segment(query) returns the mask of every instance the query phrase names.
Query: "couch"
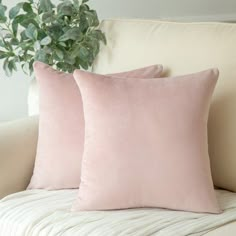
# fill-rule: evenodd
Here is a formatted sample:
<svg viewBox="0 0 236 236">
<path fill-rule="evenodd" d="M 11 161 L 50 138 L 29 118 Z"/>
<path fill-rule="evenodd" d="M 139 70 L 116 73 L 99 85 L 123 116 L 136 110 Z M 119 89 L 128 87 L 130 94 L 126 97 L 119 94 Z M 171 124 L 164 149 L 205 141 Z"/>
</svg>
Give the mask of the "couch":
<svg viewBox="0 0 236 236">
<path fill-rule="evenodd" d="M 213 67 L 218 67 L 220 71 L 220 77 L 212 103 L 209 120 L 209 149 L 213 179 L 215 186 L 225 190 L 220 190 L 226 202 L 221 201 L 230 211 L 236 201 L 236 170 L 236 163 L 235 156 L 230 155 L 229 151 L 236 151 L 236 126 L 232 126 L 236 116 L 236 107 L 234 103 L 236 98 L 236 63 L 235 59 L 236 51 L 236 24 L 224 23 L 184 23 L 144 20 L 104 20 L 100 27 L 106 33 L 107 41 L 107 46 L 103 46 L 92 68 L 93 72 L 100 73 L 109 73 L 128 70 L 153 64 L 164 64 L 163 76 L 178 75 L 200 71 Z M 188 231 L 184 234 L 173 227 L 173 232 L 162 229 L 155 229 L 155 223 L 150 230 L 144 231 L 144 226 L 133 228 L 131 232 L 128 225 L 125 232 L 116 226 L 116 218 L 112 221 L 102 221 L 91 227 L 87 227 L 93 220 L 95 216 L 85 212 L 84 215 L 76 215 L 68 210 L 69 205 L 76 195 L 76 190 L 60 190 L 56 191 L 34 190 L 26 190 L 32 175 L 37 145 L 38 123 L 38 100 L 37 85 L 35 80 L 29 94 L 29 115 L 35 115 L 21 120 L 0 124 L 0 199 L 0 235 L 6 236 L 15 235 L 153 235 L 198 235 L 215 236 L 224 235 L 231 236 L 236 235 L 236 214 L 233 210 L 227 220 L 217 217 L 211 223 L 212 227 L 200 230 L 196 226 L 196 232 Z M 98 216 L 103 219 L 113 217 L 104 212 Z M 49 213 L 43 215 L 43 208 L 50 208 Z M 56 211 L 63 211 L 67 209 L 63 214 L 57 216 Z M 197 215 L 191 215 L 192 219 L 197 219 Z M 163 209 L 163 218 L 166 213 Z M 55 196 L 60 195 L 60 200 Z"/>
</svg>

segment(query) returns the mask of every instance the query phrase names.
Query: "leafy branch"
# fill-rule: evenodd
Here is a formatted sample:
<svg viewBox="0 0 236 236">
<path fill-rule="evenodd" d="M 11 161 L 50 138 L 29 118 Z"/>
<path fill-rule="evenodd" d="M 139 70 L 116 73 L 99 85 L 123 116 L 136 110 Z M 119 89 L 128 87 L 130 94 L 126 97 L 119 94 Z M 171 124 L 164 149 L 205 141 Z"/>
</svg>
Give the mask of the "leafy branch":
<svg viewBox="0 0 236 236">
<path fill-rule="evenodd" d="M 100 49 L 100 42 L 106 43 L 106 39 L 104 33 L 98 29 L 99 21 L 96 11 L 90 8 L 87 4 L 88 0 L 63 0 L 56 6 L 49 0 L 40 0 L 36 2 L 33 0 L 27 0 L 17 4 L 7 12 L 7 7 L 0 1 L 0 59 L 4 59 L 3 67 L 7 75 L 11 75 L 13 71 L 17 71 L 17 64 L 20 64 L 23 70 L 26 74 L 31 75 L 33 71 L 33 64 L 36 60 L 41 61 L 55 67 L 57 69 L 66 72 L 71 72 L 77 68 L 88 69 L 92 64 Z"/>
</svg>

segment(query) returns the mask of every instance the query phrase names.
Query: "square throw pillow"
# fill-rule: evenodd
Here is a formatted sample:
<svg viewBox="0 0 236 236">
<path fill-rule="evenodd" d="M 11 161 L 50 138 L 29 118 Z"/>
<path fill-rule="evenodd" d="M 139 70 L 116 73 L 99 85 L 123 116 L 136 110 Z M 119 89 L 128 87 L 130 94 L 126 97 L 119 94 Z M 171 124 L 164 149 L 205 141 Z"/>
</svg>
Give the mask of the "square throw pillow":
<svg viewBox="0 0 236 236">
<path fill-rule="evenodd" d="M 151 79 L 119 79 L 76 70 L 74 75 L 81 92 L 83 103 L 85 122 L 85 133 L 84 154 L 82 162 L 82 171 L 78 199 L 71 210 L 104 210 L 143 207 L 156 207 L 187 211 L 216 213 L 220 212 L 214 191 L 209 162 L 207 136 L 207 121 L 211 97 L 218 78 L 218 69 L 212 69 L 198 73 L 184 76 L 164 78 L 159 80 Z"/>
<path fill-rule="evenodd" d="M 40 188 L 52 190 L 55 189 L 78 188 L 80 183 L 80 177 L 81 161 L 83 152 L 84 138 L 84 120 L 81 96 L 78 88 L 72 74 L 55 71 L 52 67 L 40 62 L 36 62 L 34 65 L 34 72 L 39 85 L 39 103 L 40 114 L 38 143 L 36 159 L 33 175 L 28 189 Z M 125 77 L 130 76 L 139 78 L 160 77 L 162 70 L 162 66 L 156 65 L 128 72 L 116 74 L 119 77 Z"/>
</svg>

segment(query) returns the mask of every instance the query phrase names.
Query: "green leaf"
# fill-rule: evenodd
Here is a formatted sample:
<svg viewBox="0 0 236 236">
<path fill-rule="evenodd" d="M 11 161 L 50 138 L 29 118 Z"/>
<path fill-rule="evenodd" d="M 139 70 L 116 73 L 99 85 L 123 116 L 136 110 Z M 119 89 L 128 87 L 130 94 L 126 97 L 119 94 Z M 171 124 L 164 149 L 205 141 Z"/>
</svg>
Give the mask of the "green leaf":
<svg viewBox="0 0 236 236">
<path fill-rule="evenodd" d="M 12 27 L 13 35 L 16 36 L 17 34 L 18 28 L 18 24 L 16 20 L 14 19 L 12 22 Z"/>
<path fill-rule="evenodd" d="M 33 40 L 37 39 L 38 34 L 37 29 L 34 24 L 30 23 L 26 30 L 25 29 L 25 34 L 28 38 Z"/>
<path fill-rule="evenodd" d="M 98 40 L 94 40 L 89 42 L 86 44 L 90 45 L 91 51 L 92 49 L 93 59 L 97 56 L 97 55 L 99 51 L 100 47 L 99 41 Z"/>
<path fill-rule="evenodd" d="M 1 4 L 0 5 L 0 17 L 5 17 L 5 13 L 7 9 L 6 6 L 5 6 Z"/>
<path fill-rule="evenodd" d="M 64 71 L 65 69 L 64 70 L 65 66 L 65 63 L 61 62 L 57 62 L 59 63 L 56 63 L 57 69 L 60 70 Z"/>
<path fill-rule="evenodd" d="M 76 58 L 78 56 L 79 50 L 81 46 L 80 44 L 74 44 L 71 49 L 70 51 L 71 51 L 70 55 L 72 56 L 70 57 Z"/>
<path fill-rule="evenodd" d="M 72 65 L 65 62 L 59 62 L 57 63 L 56 64 L 56 68 L 59 70 L 66 72 L 72 73 L 76 68 Z"/>
<path fill-rule="evenodd" d="M 43 29 L 38 29 L 38 40 L 41 40 L 47 36 L 47 35 Z"/>
<path fill-rule="evenodd" d="M 39 27 L 38 23 L 34 20 L 35 16 L 34 15 L 30 15 L 30 17 L 26 18 L 22 21 L 21 21 L 20 25 L 24 27 L 25 28 L 27 28 L 29 24 L 33 24 L 35 27 L 39 29 Z"/>
<path fill-rule="evenodd" d="M 51 11 L 52 12 L 47 12 L 42 15 L 42 21 L 45 23 L 49 23 L 53 22 L 56 18 L 53 12 Z"/>
<path fill-rule="evenodd" d="M 3 38 L 4 45 L 5 43 L 5 48 L 12 52 L 13 50 L 11 43 L 7 41 L 4 39 Z"/>
<path fill-rule="evenodd" d="M 26 62 L 22 65 L 22 69 L 25 74 L 29 75 L 30 71 L 29 70 L 29 64 L 30 63 Z"/>
<path fill-rule="evenodd" d="M 3 16 L 0 16 L 0 23 L 5 23 L 7 21 L 7 17 Z"/>
<path fill-rule="evenodd" d="M 27 28 L 30 23 L 33 23 L 31 24 L 35 25 L 36 28 L 39 28 L 39 24 L 36 22 L 35 17 L 36 19 L 36 14 L 34 13 L 30 14 L 26 13 L 28 14 L 23 14 L 17 15 L 14 19 L 15 22 L 19 24 L 25 28 Z"/>
<path fill-rule="evenodd" d="M 1 47 L 5 48 L 5 44 L 4 44 L 3 40 L 0 39 L 0 47 Z"/>
<path fill-rule="evenodd" d="M 19 15 L 14 18 L 14 20 L 15 22 L 20 24 L 21 22 L 25 20 L 27 16 L 22 14 Z"/>
<path fill-rule="evenodd" d="M 18 39 L 16 38 L 12 38 L 10 42 L 12 45 L 18 45 L 19 43 Z"/>
<path fill-rule="evenodd" d="M 53 39 L 58 40 L 64 33 L 60 24 L 56 23 L 51 25 L 48 27 L 48 30 L 49 34 Z"/>
<path fill-rule="evenodd" d="M 25 31 L 24 29 L 21 33 L 20 31 L 20 41 L 24 43 L 27 39 L 28 41 L 28 37 L 25 35 Z"/>
<path fill-rule="evenodd" d="M 26 19 L 21 22 L 20 25 L 26 28 L 31 24 L 32 24 L 37 28 L 39 28 L 38 24 L 34 19 L 30 18 L 28 19 Z"/>
<path fill-rule="evenodd" d="M 4 23 L 8 20 L 7 19 L 5 15 L 6 10 L 7 10 L 6 6 L 5 6 L 1 4 L 0 5 L 0 23 Z"/>
<path fill-rule="evenodd" d="M 7 52 L 3 51 L 0 51 L 0 59 L 2 59 L 8 57 L 8 56 Z"/>
<path fill-rule="evenodd" d="M 20 11 L 21 7 L 22 9 L 22 4 L 20 3 L 21 4 L 17 4 L 17 5 L 10 9 L 9 14 L 9 18 L 12 19 L 16 17 Z"/>
<path fill-rule="evenodd" d="M 15 64 L 15 59 L 11 59 L 13 60 L 9 60 L 9 65 L 8 65 L 10 70 L 12 71 L 14 71 L 12 70 L 17 71 L 16 62 Z"/>
<path fill-rule="evenodd" d="M 79 27 L 75 27 L 71 29 L 70 29 L 63 35 L 59 38 L 59 41 L 66 41 L 70 39 L 73 40 L 80 41 L 83 37 L 83 35 Z"/>
<path fill-rule="evenodd" d="M 23 10 L 28 13 L 32 13 L 33 11 L 31 4 L 27 2 L 23 3 Z"/>
<path fill-rule="evenodd" d="M 62 50 L 61 52 L 61 50 L 57 48 L 55 51 L 56 54 L 61 61 L 64 57 L 64 54 Z"/>
<path fill-rule="evenodd" d="M 59 42 L 59 45 L 65 48 L 66 48 L 67 45 L 65 45 L 67 44 L 63 42 Z"/>
<path fill-rule="evenodd" d="M 78 53 L 79 57 L 84 61 L 86 61 L 89 55 L 90 54 L 88 49 L 86 47 L 82 46 L 81 46 Z"/>
<path fill-rule="evenodd" d="M 43 50 L 46 54 L 51 55 L 52 53 L 52 48 L 48 46 L 44 46 Z"/>
<path fill-rule="evenodd" d="M 106 46 L 107 41 L 106 43 L 106 38 L 104 34 L 101 30 L 92 30 L 94 31 L 90 31 L 88 34 L 88 37 L 91 37 L 97 39 L 98 41 L 101 40 Z"/>
<path fill-rule="evenodd" d="M 39 3 L 39 8 L 40 12 L 46 12 L 53 11 L 51 10 L 55 7 L 50 0 L 40 0 Z"/>
<path fill-rule="evenodd" d="M 68 63 L 69 65 L 73 65 L 75 62 L 75 58 L 74 58 L 69 54 L 71 53 L 66 53 L 64 56 L 64 61 Z"/>
<path fill-rule="evenodd" d="M 84 70 L 88 70 L 89 66 L 88 63 L 81 60 L 79 62 L 81 66 Z"/>
<path fill-rule="evenodd" d="M 80 5 L 80 9 L 78 10 L 80 10 L 80 14 L 84 14 L 86 10 L 87 11 L 90 9 L 88 5 L 83 3 Z"/>
<path fill-rule="evenodd" d="M 88 32 L 89 25 L 85 14 L 83 13 L 81 14 L 80 15 L 80 22 L 79 27 L 82 33 L 85 34 L 86 34 L 87 30 Z M 81 9 L 81 6 L 80 7 Z"/>
<path fill-rule="evenodd" d="M 43 49 L 39 50 L 38 50 L 35 55 L 34 59 L 36 60 L 34 61 L 40 61 L 46 63 L 48 63 L 48 59 L 47 55 Z"/>
<path fill-rule="evenodd" d="M 49 45 L 52 41 L 51 37 L 49 36 L 47 36 L 41 40 L 40 43 L 40 44 L 44 46 Z"/>
<path fill-rule="evenodd" d="M 89 1 L 90 0 L 82 0 L 82 3 L 85 3 Z"/>
<path fill-rule="evenodd" d="M 58 5 L 57 10 L 59 15 L 62 16 L 72 16 L 74 12 L 74 8 L 71 2 L 66 1 Z"/>
<path fill-rule="evenodd" d="M 32 75 L 33 71 L 33 67 L 34 59 L 31 59 L 29 63 L 29 67 L 30 75 Z"/>
<path fill-rule="evenodd" d="M 3 66 L 3 70 L 4 68 L 5 73 L 8 77 L 11 76 L 12 72 L 12 71 L 9 66 L 9 61 L 7 57 L 4 61 Z"/>
<path fill-rule="evenodd" d="M 86 18 L 89 25 L 90 26 L 97 27 L 99 24 L 99 22 L 96 11 L 92 10 L 88 11 L 85 11 Z"/>
</svg>

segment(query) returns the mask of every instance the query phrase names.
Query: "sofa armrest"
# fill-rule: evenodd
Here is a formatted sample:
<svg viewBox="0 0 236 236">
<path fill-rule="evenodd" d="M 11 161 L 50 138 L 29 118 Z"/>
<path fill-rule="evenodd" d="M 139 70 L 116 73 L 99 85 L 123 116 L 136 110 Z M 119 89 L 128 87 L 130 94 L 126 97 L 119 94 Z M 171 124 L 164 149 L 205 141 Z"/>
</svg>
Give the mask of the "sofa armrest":
<svg viewBox="0 0 236 236">
<path fill-rule="evenodd" d="M 30 117 L 28 118 L 11 122 L 1 123 L 0 126 L 0 198 L 12 193 L 25 190 L 29 182 L 32 175 L 36 152 L 37 141 L 38 133 L 38 117 Z"/>
</svg>

